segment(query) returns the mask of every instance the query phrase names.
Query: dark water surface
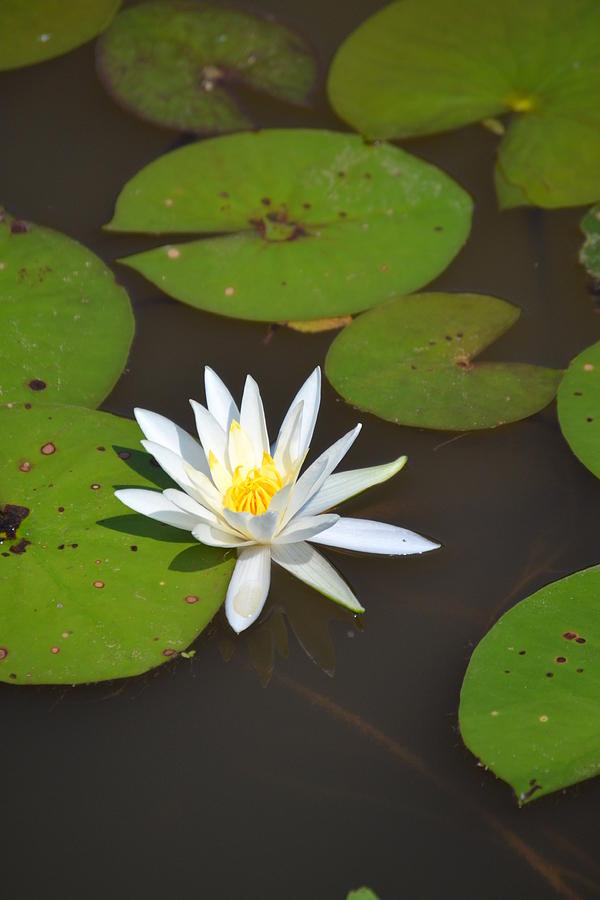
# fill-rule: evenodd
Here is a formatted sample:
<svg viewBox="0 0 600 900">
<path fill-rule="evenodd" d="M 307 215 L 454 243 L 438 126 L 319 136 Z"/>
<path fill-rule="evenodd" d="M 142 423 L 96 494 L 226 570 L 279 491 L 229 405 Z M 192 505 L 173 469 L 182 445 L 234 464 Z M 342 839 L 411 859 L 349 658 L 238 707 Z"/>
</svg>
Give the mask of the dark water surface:
<svg viewBox="0 0 600 900">
<path fill-rule="evenodd" d="M 197 642 L 194 660 L 183 659 L 139 679 L 74 689 L 1 687 L 0 891 L 15 900 L 173 897 L 225 900 L 343 900 L 349 888 L 368 883 L 386 900 L 398 898 L 589 898 L 600 895 L 598 819 L 600 780 L 587 782 L 518 810 L 509 787 L 481 769 L 461 743 L 456 721 L 460 685 L 471 651 L 500 613 L 547 582 L 600 561 L 600 484 L 571 454 L 558 429 L 554 409 L 498 431 L 460 435 L 400 428 L 354 411 L 326 383 L 315 454 L 361 419 L 365 425 L 346 467 L 370 465 L 407 453 L 410 461 L 400 477 L 347 504 L 348 513 L 393 522 L 440 539 L 445 549 L 422 558 L 387 560 L 335 555 L 368 612 L 359 623 L 282 572 L 276 570 L 265 622 L 236 641 L 221 619 Z M 116 107 L 96 82 L 91 44 L 53 62 L 1 75 L 0 197 L 11 213 L 68 233 L 108 261 L 148 244 L 148 239 L 101 234 L 120 188 L 138 169 L 178 143 L 177 135 L 143 124 Z M 579 350 L 600 338 L 600 320 L 577 260 L 579 210 L 497 212 L 491 177 L 496 138 L 480 127 L 407 143 L 408 149 L 448 171 L 476 198 L 474 230 L 467 246 L 434 287 L 494 293 L 523 307 L 521 321 L 487 356 L 564 367 Z M 192 429 L 188 395 L 202 396 L 202 368 L 210 363 L 238 393 L 248 371 L 260 381 L 270 426 L 275 429 L 293 393 L 316 364 L 322 364 L 332 334 L 312 336 L 207 315 L 174 302 L 128 270 L 116 267 L 136 309 L 137 333 L 128 369 L 103 408 L 129 417 L 134 404 L 156 409 Z M 381 4 L 367 0 L 263 0 L 262 9 L 277 12 L 313 39 L 325 63 L 346 34 Z M 260 125 L 340 127 L 321 95 L 315 112 L 298 112 L 270 103 L 258 108 Z M 290 655 L 273 659 L 274 647 L 286 648 Z"/>
</svg>

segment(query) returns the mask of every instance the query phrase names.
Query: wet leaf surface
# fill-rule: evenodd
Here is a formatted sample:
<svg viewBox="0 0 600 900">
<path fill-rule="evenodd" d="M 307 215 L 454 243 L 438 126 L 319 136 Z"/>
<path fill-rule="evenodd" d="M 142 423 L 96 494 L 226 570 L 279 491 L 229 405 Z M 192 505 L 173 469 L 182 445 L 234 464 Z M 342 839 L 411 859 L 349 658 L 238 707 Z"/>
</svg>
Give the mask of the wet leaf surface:
<svg viewBox="0 0 600 900">
<path fill-rule="evenodd" d="M 557 397 L 559 423 L 564 436 L 575 454 L 580 460 L 596 477 L 600 478 L 600 342 L 586 349 L 575 358 L 570 365 L 560 386 Z"/>
<path fill-rule="evenodd" d="M 600 715 L 598 709 L 598 695 L 600 688 L 600 608 L 598 604 L 600 589 L 600 567 L 596 566 L 550 584 L 521 602 L 502 617 L 478 645 L 471 659 L 462 687 L 459 717 L 462 736 L 469 749 L 489 768 L 513 787 L 520 804 L 596 775 L 600 770 Z"/>
<path fill-rule="evenodd" d="M 4 464 L 0 507 L 0 680 L 17 684 L 90 682 L 135 675 L 173 659 L 188 646 L 215 615 L 224 598 L 234 560 L 195 542 L 188 533 L 124 511 L 122 504 L 113 496 L 114 486 L 165 487 L 168 480 L 147 454 L 138 450 L 140 433 L 136 422 L 76 407 L 34 405 L 31 409 L 19 408 L 0 410 L 0 443 Z M 185 553 L 186 564 L 176 562 Z"/>
<path fill-rule="evenodd" d="M 460 0 L 452 6 L 451 17 L 446 0 L 402 0 L 389 5 L 362 24 L 340 47 L 329 74 L 329 95 L 335 110 L 342 118 L 368 137 L 388 139 L 435 133 L 506 114 L 513 114 L 498 150 L 498 196 L 503 207 L 528 203 L 550 208 L 595 202 L 600 194 L 600 108 L 597 99 L 600 88 L 600 7 L 595 0 L 575 0 L 567 5 L 560 0 L 510 0 L 494 5 L 482 0 Z"/>
<path fill-rule="evenodd" d="M 326 375 L 335 388 L 350 404 L 398 424 L 461 431 L 489 428 L 524 418 L 544 408 L 553 398 L 562 375 L 561 371 L 517 363 L 479 362 L 474 359 L 517 321 L 521 310 L 507 302 L 485 295 L 430 293 L 401 298 L 359 317 L 336 337 L 326 358 Z"/>
<path fill-rule="evenodd" d="M 586 213 L 581 222 L 581 228 L 585 236 L 585 241 L 580 252 L 580 261 L 600 289 L 600 204 L 597 204 Z"/>
<path fill-rule="evenodd" d="M 0 210 L 0 330 L 3 336 L 0 403 L 43 401 L 96 406 L 106 397 L 123 371 L 133 337 L 134 319 L 127 293 L 115 282 L 113 274 L 100 259 L 80 244 L 55 231 L 11 217 Z"/>
</svg>

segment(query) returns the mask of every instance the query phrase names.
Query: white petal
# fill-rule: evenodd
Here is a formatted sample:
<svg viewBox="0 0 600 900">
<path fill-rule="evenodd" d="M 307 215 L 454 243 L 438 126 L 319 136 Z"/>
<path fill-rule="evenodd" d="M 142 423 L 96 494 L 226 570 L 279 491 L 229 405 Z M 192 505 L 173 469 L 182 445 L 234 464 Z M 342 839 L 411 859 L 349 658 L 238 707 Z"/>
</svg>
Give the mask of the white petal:
<svg viewBox="0 0 600 900">
<path fill-rule="evenodd" d="M 178 484 L 186 491 L 193 488 L 192 483 L 187 473 L 185 461 L 179 455 L 163 446 L 147 440 L 142 440 L 141 444 L 155 459 L 162 469 Z"/>
<path fill-rule="evenodd" d="M 189 467 L 185 467 L 185 471 L 191 486 L 184 489 L 193 496 L 204 506 L 219 516 L 222 509 L 222 496 L 216 488 L 210 478 L 206 476 L 202 473 Z"/>
<path fill-rule="evenodd" d="M 215 547 L 225 548 L 244 547 L 249 546 L 250 542 L 246 540 L 240 535 L 236 535 L 232 532 L 223 530 L 217 527 L 203 523 L 199 523 L 192 529 L 192 534 L 195 539 L 204 544 Z"/>
<path fill-rule="evenodd" d="M 301 400 L 287 415 L 279 436 L 273 458 L 276 467 L 281 476 L 285 479 L 296 466 L 298 458 L 294 453 L 294 449 L 299 445 L 299 439 L 302 426 L 302 417 L 304 404 Z"/>
<path fill-rule="evenodd" d="M 303 385 L 290 405 L 289 409 L 284 418 L 275 446 L 275 452 L 288 420 L 299 402 L 303 402 L 302 424 L 295 443 L 291 448 L 293 458 L 304 457 L 310 445 L 318 414 L 320 402 L 321 384 L 321 372 L 318 366 Z"/>
<path fill-rule="evenodd" d="M 275 538 L 274 543 L 280 544 L 284 544 L 307 540 L 311 540 L 321 533 L 331 529 L 339 517 L 335 515 L 323 515 L 314 517 L 296 516 Z"/>
<path fill-rule="evenodd" d="M 356 612 L 364 612 L 364 608 L 360 604 L 346 583 L 329 562 L 307 543 L 301 542 L 285 545 L 272 545 L 271 550 L 272 559 L 300 580 L 306 583 L 334 601 Z"/>
<path fill-rule="evenodd" d="M 264 453 L 269 453 L 270 449 L 263 405 L 258 386 L 254 379 L 249 374 L 246 379 L 241 405 L 240 424 L 242 428 L 252 441 L 255 451 L 255 465 L 260 467 Z"/>
<path fill-rule="evenodd" d="M 211 451 L 219 461 L 225 463 L 225 453 L 227 442 L 227 434 L 208 410 L 196 401 L 190 399 L 190 403 L 194 412 L 197 430 L 205 453 L 207 463 Z"/>
<path fill-rule="evenodd" d="M 115 491 L 115 496 L 124 504 L 136 512 L 160 522 L 185 530 L 190 531 L 195 527 L 197 520 L 194 516 L 181 510 L 173 504 L 160 492 L 141 489 L 124 489 Z"/>
<path fill-rule="evenodd" d="M 166 417 L 150 411 L 135 407 L 134 414 L 137 421 L 146 438 L 154 443 L 162 446 L 178 455 L 194 467 L 208 473 L 207 462 L 202 448 L 196 440 L 184 430 Z"/>
<path fill-rule="evenodd" d="M 223 521 L 212 511 L 184 492 L 173 489 L 167 489 L 163 493 L 166 499 L 173 503 L 177 507 L 195 517 L 197 521 L 223 528 Z"/>
<path fill-rule="evenodd" d="M 440 548 L 439 544 L 431 541 L 411 531 L 392 525 L 375 521 L 343 517 L 328 530 L 322 532 L 310 540 L 319 544 L 373 554 L 400 555 L 418 554 Z"/>
<path fill-rule="evenodd" d="M 231 394 L 228 389 L 220 378 L 210 367 L 205 366 L 205 386 L 206 398 L 208 410 L 223 430 L 227 433 L 233 419 L 239 420 L 239 410 Z"/>
<path fill-rule="evenodd" d="M 372 486 L 386 481 L 402 469 L 406 462 L 407 456 L 401 456 L 395 461 L 381 465 L 332 474 L 326 480 L 323 485 L 302 510 L 303 515 L 314 515 L 328 510 Z"/>
<path fill-rule="evenodd" d="M 238 633 L 247 628 L 259 617 L 269 592 L 271 560 L 269 546 L 252 546 L 238 551 L 238 559 L 228 589 L 225 604 L 226 615 L 232 628 Z"/>
<path fill-rule="evenodd" d="M 254 515 L 248 512 L 237 512 L 224 508 L 223 511 L 223 517 L 230 527 L 237 530 L 240 534 L 244 535 L 249 539 L 261 543 L 270 543 L 279 521 L 279 514 L 270 510 L 261 515 Z"/>
<path fill-rule="evenodd" d="M 233 422 L 229 432 L 226 455 L 227 455 L 227 462 L 233 474 L 239 466 L 244 475 L 257 466 L 257 455 L 252 441 L 246 431 L 238 423 Z"/>
</svg>

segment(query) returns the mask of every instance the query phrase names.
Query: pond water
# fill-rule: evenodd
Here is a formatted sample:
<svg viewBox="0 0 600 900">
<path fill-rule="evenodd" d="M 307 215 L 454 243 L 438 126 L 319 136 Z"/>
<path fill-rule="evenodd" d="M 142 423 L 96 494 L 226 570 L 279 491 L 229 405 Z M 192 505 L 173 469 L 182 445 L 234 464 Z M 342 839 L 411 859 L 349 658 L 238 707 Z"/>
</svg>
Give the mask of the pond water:
<svg viewBox="0 0 600 900">
<path fill-rule="evenodd" d="M 481 768 L 462 744 L 456 723 L 460 685 L 472 649 L 501 613 L 544 584 L 599 561 L 600 484 L 572 455 L 559 430 L 554 409 L 495 431 L 462 435 L 401 428 L 353 410 L 326 384 L 314 453 L 318 453 L 361 419 L 364 428 L 347 461 L 348 467 L 371 465 L 407 453 L 408 465 L 396 479 L 347 504 L 347 513 L 397 523 L 440 540 L 445 547 L 435 554 L 398 560 L 335 556 L 368 612 L 359 622 L 279 570 L 275 575 L 264 622 L 237 640 L 221 618 L 196 642 L 196 653 L 138 679 L 76 689 L 0 687 L 2 706 L 2 883 L 13 898 L 201 897 L 213 900 L 344 900 L 348 889 L 367 883 L 382 897 L 588 898 L 600 894 L 597 826 L 600 780 L 586 782 L 518 810 L 509 787 Z M 108 99 L 95 77 L 92 44 L 52 62 L 2 75 L 3 137 L 0 147 L 1 200 L 12 213 L 75 236 L 107 261 L 148 246 L 148 239 L 102 233 L 120 188 L 139 168 L 181 142 L 177 135 L 140 123 Z M 486 356 L 564 367 L 577 352 L 600 338 L 600 317 L 578 261 L 580 209 L 546 212 L 529 208 L 498 214 L 491 175 L 497 137 L 475 125 L 454 133 L 405 143 L 406 148 L 452 174 L 475 198 L 475 223 L 467 246 L 434 284 L 434 289 L 487 292 L 509 300 L 524 309 L 520 322 Z M 247 371 L 260 383 L 269 422 L 276 427 L 293 393 L 316 364 L 322 364 L 333 334 L 310 335 L 207 315 L 170 300 L 128 269 L 114 267 L 133 300 L 138 330 L 127 370 L 102 408 L 129 417 L 134 405 L 149 407 L 192 429 L 188 396 L 202 397 L 202 368 L 209 363 L 239 395 Z M 332 0 L 262 0 L 261 9 L 280 14 L 312 39 L 325 66 L 342 39 L 382 3 Z M 256 104 L 258 124 L 341 128 L 320 93 L 315 111 L 295 111 L 273 103 Z"/>
</svg>

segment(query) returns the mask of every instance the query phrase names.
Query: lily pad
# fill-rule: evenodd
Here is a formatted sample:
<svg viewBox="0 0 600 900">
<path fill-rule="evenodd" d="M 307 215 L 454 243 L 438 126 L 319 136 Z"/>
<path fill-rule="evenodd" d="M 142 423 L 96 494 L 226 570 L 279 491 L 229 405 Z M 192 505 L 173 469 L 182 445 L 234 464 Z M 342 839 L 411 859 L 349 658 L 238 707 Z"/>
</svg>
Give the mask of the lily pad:
<svg viewBox="0 0 600 900">
<path fill-rule="evenodd" d="M 596 477 L 600 478 L 600 341 L 582 352 L 571 363 L 558 390 L 558 413 L 559 423 L 564 436 L 576 456 Z"/>
<path fill-rule="evenodd" d="M 350 892 L 347 897 L 347 900 L 380 900 L 373 891 L 365 887 L 360 888 Z"/>
<path fill-rule="evenodd" d="M 271 130 L 212 139 L 183 147 L 153 162 L 127 183 L 119 198 L 110 230 L 170 234 L 217 233 L 221 236 L 153 249 L 122 260 L 173 297 L 202 309 L 228 316 L 267 321 L 308 320 L 346 315 L 423 286 L 445 268 L 464 243 L 470 228 L 471 199 L 458 185 L 438 169 L 390 145 L 368 145 L 359 136 L 316 130 Z"/>
<path fill-rule="evenodd" d="M 120 6 L 120 0 L 79 0 L 75 3 L 62 0 L 2 0 L 0 7 L 0 70 L 12 69 L 39 63 L 64 54 L 94 38 L 107 27 Z"/>
<path fill-rule="evenodd" d="M 491 4 L 486 0 L 458 0 L 449 7 L 447 0 L 399 0 L 375 14 L 350 35 L 338 51 L 330 71 L 328 89 L 333 108 L 346 121 L 369 138 L 401 138 L 444 131 L 505 114 L 512 114 L 498 152 L 499 198 L 505 207 L 528 203 L 549 208 L 590 203 L 600 199 L 600 44 L 600 5 L 594 0 L 530 0 L 526 3 L 512 0 Z"/>
<path fill-rule="evenodd" d="M 145 119 L 159 125 L 199 133 L 225 132 L 247 128 L 252 124 L 232 93 L 237 84 L 294 104 L 306 105 L 315 86 L 317 71 L 316 62 L 306 42 L 297 34 L 280 24 L 234 9 L 183 0 L 164 2 L 158 1 L 131 7 L 119 15 L 97 45 L 98 73 L 105 87 L 121 105 Z"/>
<path fill-rule="evenodd" d="M 122 372 L 127 359 L 134 331 L 134 319 L 127 293 L 115 282 L 113 274 L 95 255 L 78 243 L 55 231 L 10 217 L 0 210 L 0 330 L 3 336 L 0 403 L 12 403 L 32 400 L 96 406 L 107 396 Z"/>
<path fill-rule="evenodd" d="M 519 319 L 520 309 L 491 295 L 431 293 L 400 298 L 385 306 L 362 315 L 338 335 L 331 346 L 326 359 L 326 374 L 335 389 L 350 403 L 357 407 L 399 424 L 460 431 L 490 428 L 527 417 L 548 405 L 555 394 L 563 372 L 526 364 L 473 361 L 475 357 L 509 329 Z"/>
<path fill-rule="evenodd" d="M 462 737 L 469 749 L 488 767 L 512 786 L 521 805 L 556 790 L 597 775 L 600 771 L 600 712 L 598 702 L 600 690 L 600 566 L 596 566 L 550 584 L 521 602 L 503 616 L 477 646 L 469 664 L 462 688 L 459 715 Z"/>
<path fill-rule="evenodd" d="M 600 203 L 588 211 L 581 221 L 581 227 L 586 239 L 580 251 L 580 261 L 592 278 L 597 281 L 600 288 Z"/>
<path fill-rule="evenodd" d="M 89 682 L 135 675 L 173 659 L 195 639 L 222 604 L 234 563 L 220 552 L 193 542 L 189 534 L 138 515 L 123 515 L 123 506 L 113 495 L 113 486 L 153 487 L 168 481 L 149 455 L 139 451 L 139 429 L 134 422 L 84 408 L 32 404 L 31 410 L 24 407 L 0 410 L 0 444 L 4 466 L 0 502 L 0 680 L 17 684 Z"/>
</svg>

